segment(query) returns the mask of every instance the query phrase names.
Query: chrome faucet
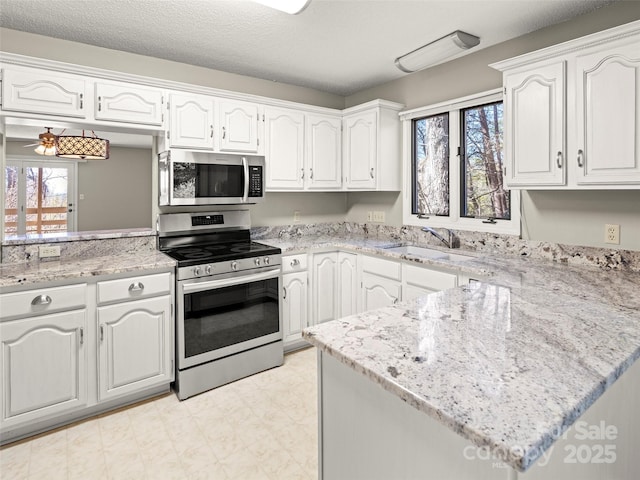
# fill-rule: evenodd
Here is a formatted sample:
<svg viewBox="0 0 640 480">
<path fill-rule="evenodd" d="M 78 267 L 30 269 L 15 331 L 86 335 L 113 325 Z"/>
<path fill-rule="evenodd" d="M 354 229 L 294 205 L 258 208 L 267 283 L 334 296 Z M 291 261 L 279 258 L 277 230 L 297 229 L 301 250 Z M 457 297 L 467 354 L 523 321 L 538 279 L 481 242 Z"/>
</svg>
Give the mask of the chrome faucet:
<svg viewBox="0 0 640 480">
<path fill-rule="evenodd" d="M 453 231 L 449 229 L 445 229 L 448 234 L 448 239 L 446 239 L 441 235 L 437 231 L 430 227 L 423 227 L 421 231 L 427 232 L 431 234 L 441 241 L 447 248 L 455 248 L 454 241 L 455 243 L 455 235 Z"/>
</svg>

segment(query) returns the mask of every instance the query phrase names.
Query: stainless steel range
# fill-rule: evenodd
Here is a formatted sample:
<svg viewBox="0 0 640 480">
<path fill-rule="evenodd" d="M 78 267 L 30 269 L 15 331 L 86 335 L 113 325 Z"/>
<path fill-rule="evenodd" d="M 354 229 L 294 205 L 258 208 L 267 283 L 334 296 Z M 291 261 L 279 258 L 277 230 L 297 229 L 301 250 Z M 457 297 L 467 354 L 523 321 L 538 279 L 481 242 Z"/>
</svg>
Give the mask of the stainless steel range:
<svg viewBox="0 0 640 480">
<path fill-rule="evenodd" d="M 176 343 L 177 351 L 176 392 L 181 400 L 232 381 L 283 364 L 282 326 L 278 293 L 281 280 L 281 249 L 250 241 L 250 218 L 248 210 L 233 210 L 224 212 L 164 214 L 158 216 L 158 249 L 178 261 L 176 279 Z"/>
</svg>

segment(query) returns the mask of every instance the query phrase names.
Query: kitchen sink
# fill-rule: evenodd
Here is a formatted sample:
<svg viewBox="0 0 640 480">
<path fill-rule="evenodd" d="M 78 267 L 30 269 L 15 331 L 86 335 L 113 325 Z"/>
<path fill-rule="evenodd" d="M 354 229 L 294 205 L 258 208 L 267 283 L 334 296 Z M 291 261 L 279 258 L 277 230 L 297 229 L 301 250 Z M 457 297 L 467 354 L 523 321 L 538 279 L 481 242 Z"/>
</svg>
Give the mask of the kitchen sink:
<svg viewBox="0 0 640 480">
<path fill-rule="evenodd" d="M 440 260 L 447 260 L 459 262 L 473 259 L 476 257 L 451 253 L 444 251 L 417 246 L 409 245 L 407 246 L 402 246 L 386 248 L 386 251 L 407 255 Z"/>
</svg>

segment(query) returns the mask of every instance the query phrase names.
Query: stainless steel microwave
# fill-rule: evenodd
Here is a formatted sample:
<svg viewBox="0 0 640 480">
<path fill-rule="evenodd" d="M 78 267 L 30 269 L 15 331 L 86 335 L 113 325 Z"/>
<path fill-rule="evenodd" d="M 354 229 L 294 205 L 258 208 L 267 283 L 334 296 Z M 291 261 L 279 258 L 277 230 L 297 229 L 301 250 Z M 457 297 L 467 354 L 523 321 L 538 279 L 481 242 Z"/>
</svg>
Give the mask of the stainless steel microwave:
<svg viewBox="0 0 640 480">
<path fill-rule="evenodd" d="M 178 150 L 171 150 L 158 154 L 159 166 L 159 206 L 249 204 L 258 203 L 264 199 L 264 184 L 265 162 L 264 156 L 257 156 L 209 153 Z"/>
</svg>

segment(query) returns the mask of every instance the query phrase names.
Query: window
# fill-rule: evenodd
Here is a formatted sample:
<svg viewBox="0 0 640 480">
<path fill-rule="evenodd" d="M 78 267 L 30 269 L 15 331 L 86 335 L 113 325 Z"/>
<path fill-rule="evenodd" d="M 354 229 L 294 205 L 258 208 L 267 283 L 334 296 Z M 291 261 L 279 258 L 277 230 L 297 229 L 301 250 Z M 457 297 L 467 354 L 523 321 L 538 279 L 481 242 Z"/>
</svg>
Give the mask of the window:
<svg viewBox="0 0 640 480">
<path fill-rule="evenodd" d="M 11 236 L 29 234 L 59 233 L 73 230 L 73 219 L 71 202 L 75 172 L 75 164 L 71 162 L 57 161 L 37 161 L 8 159 L 5 171 L 5 219 L 4 224 L 5 236 Z"/>
<path fill-rule="evenodd" d="M 503 181 L 503 108 L 501 91 L 493 91 L 402 113 L 406 157 L 404 162 L 405 172 L 404 223 L 408 224 L 502 233 L 520 234 L 520 201 L 519 192 L 506 190 Z"/>
</svg>

